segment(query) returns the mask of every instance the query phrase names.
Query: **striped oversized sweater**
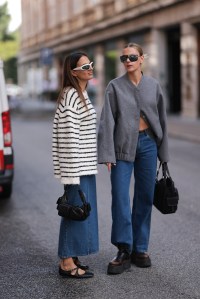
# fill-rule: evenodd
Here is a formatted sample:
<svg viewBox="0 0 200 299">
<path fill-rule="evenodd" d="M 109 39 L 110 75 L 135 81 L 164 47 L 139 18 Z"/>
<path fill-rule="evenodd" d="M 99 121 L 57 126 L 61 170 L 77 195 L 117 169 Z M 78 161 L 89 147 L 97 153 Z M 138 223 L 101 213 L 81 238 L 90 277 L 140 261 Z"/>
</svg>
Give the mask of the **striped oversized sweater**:
<svg viewBox="0 0 200 299">
<path fill-rule="evenodd" d="M 62 184 L 80 184 L 80 176 L 96 174 L 97 172 L 97 152 L 96 129 L 96 113 L 94 108 L 90 101 L 86 91 L 82 92 L 85 97 L 88 109 L 87 109 L 85 105 L 81 100 L 77 92 L 74 88 L 69 89 L 65 89 L 63 95 L 62 99 L 57 108 L 54 119 L 53 127 L 52 150 L 54 170 L 54 176 L 60 180 Z"/>
</svg>

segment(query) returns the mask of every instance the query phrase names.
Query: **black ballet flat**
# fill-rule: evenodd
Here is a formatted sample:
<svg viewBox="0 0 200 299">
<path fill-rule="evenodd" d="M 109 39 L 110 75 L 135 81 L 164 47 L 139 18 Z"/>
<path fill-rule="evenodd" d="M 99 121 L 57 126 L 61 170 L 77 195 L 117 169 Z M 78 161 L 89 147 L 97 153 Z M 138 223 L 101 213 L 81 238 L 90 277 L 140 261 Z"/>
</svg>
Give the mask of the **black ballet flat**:
<svg viewBox="0 0 200 299">
<path fill-rule="evenodd" d="M 87 265 L 82 264 L 78 258 L 79 257 L 73 257 L 74 264 L 79 268 L 83 270 L 89 270 L 89 266 Z"/>
<path fill-rule="evenodd" d="M 80 274 L 78 272 L 79 268 L 77 267 L 73 269 L 69 270 L 64 270 L 60 268 L 62 267 L 59 267 L 59 274 L 63 277 L 67 278 L 82 279 L 87 278 L 91 278 L 95 275 L 91 272 L 87 271 L 84 272 L 86 273 Z M 75 271 L 75 272 L 73 275 L 72 272 Z"/>
</svg>

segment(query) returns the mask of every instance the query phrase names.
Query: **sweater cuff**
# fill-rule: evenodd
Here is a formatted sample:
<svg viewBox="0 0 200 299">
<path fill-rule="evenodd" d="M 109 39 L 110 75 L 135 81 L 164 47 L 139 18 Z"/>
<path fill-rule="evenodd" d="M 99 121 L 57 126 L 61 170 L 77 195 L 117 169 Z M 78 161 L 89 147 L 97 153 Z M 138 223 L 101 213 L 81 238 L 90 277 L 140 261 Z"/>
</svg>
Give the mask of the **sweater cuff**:
<svg viewBox="0 0 200 299">
<path fill-rule="evenodd" d="M 61 183 L 67 185 L 72 185 L 70 184 L 74 185 L 78 185 L 76 184 L 80 185 L 80 177 L 71 177 L 73 178 L 67 177 L 69 178 L 61 178 Z"/>
</svg>

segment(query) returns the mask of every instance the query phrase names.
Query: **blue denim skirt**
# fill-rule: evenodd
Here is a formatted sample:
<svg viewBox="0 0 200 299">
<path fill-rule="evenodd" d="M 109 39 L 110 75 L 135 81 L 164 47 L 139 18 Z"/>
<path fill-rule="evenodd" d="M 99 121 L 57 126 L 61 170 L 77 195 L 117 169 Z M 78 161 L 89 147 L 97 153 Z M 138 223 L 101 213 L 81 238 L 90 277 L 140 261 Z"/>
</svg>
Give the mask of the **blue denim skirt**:
<svg viewBox="0 0 200 299">
<path fill-rule="evenodd" d="M 90 175 L 86 176 L 80 176 L 80 186 L 82 190 L 85 194 L 87 199 L 91 206 L 91 211 L 89 216 L 86 220 L 82 221 L 66 220 L 65 218 L 61 218 L 59 239 L 58 250 L 58 256 L 61 258 L 65 258 L 77 256 L 85 256 L 94 253 L 98 252 L 99 248 L 98 229 L 97 201 L 96 196 L 96 182 L 95 175 Z M 67 190 L 70 204 L 80 205 L 81 203 L 78 192 L 79 185 L 67 185 Z"/>
</svg>

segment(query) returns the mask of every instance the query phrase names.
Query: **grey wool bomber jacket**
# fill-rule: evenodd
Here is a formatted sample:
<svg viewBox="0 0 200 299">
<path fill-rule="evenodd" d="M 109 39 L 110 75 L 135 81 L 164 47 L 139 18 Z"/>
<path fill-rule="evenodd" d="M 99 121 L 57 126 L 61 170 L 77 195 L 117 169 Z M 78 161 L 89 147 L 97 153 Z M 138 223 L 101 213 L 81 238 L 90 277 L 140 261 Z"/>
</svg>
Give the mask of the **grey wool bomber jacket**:
<svg viewBox="0 0 200 299">
<path fill-rule="evenodd" d="M 162 91 L 160 86 L 157 80 L 151 77 L 143 75 L 138 85 L 136 86 L 129 80 L 127 72 L 126 74 L 120 77 L 113 79 L 108 85 L 105 92 L 105 102 L 101 113 L 98 136 L 98 163 L 104 163 L 108 162 L 112 163 L 116 163 L 116 160 L 132 161 L 133 162 L 135 158 L 139 129 L 139 121 L 141 113 L 143 114 L 153 133 L 157 144 L 158 152 L 158 159 L 162 162 L 168 162 L 169 158 L 168 151 L 167 122 L 166 117 L 166 109 Z"/>
</svg>

